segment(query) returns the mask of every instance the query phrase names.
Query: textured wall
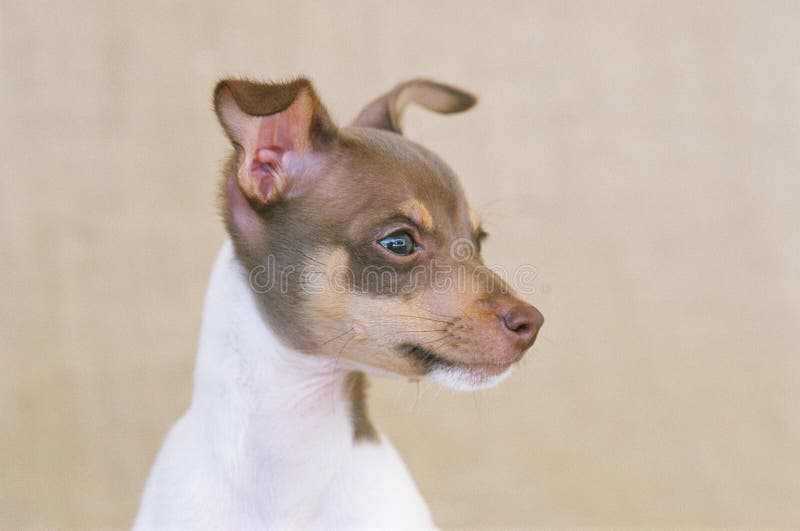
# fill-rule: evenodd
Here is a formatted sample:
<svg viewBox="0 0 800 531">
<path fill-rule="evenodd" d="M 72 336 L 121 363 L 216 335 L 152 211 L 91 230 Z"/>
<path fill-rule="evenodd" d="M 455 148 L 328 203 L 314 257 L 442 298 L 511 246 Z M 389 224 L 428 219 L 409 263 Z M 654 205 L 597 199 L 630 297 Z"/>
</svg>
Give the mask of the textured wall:
<svg viewBox="0 0 800 531">
<path fill-rule="evenodd" d="M 121 527 L 130 524 L 149 465 L 168 426 L 187 405 L 201 300 L 212 259 L 224 236 L 213 205 L 218 167 L 228 147 L 210 111 L 209 92 L 219 75 L 238 74 L 277 78 L 302 73 L 312 76 L 335 118 L 349 121 L 362 104 L 403 78 L 422 74 L 459 84 L 482 95 L 482 103 L 468 114 L 446 118 L 415 110 L 407 117 L 407 135 L 436 149 L 460 173 L 472 203 L 482 212 L 491 235 L 485 253 L 490 264 L 537 266 L 536 293 L 531 298 L 548 318 L 542 337 L 517 374 L 497 390 L 469 396 L 406 382 L 374 381 L 372 407 L 376 420 L 395 440 L 443 526 L 672 525 L 800 525 L 799 297 L 797 200 L 800 196 L 800 4 L 793 2 L 430 2 L 405 2 L 0 2 L 0 417 L 0 526 Z"/>
</svg>

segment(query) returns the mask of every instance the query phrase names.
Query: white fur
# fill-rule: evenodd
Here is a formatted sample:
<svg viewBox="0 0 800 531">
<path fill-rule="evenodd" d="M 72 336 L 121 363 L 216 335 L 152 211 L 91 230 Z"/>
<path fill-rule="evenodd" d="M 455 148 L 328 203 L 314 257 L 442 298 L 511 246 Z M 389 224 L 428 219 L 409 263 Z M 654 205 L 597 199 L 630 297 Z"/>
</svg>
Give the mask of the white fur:
<svg viewBox="0 0 800 531">
<path fill-rule="evenodd" d="M 513 371 L 514 366 L 510 366 L 505 371 L 499 374 L 491 376 L 484 376 L 470 371 L 469 369 L 460 367 L 436 367 L 426 376 L 431 380 L 442 386 L 456 391 L 469 392 L 488 389 L 497 385 L 506 379 Z"/>
<path fill-rule="evenodd" d="M 380 442 L 354 441 L 350 409 L 343 385 L 348 369 L 329 358 L 298 353 L 281 344 L 261 318 L 244 272 L 233 255 L 232 246 L 228 241 L 217 259 L 206 296 L 192 401 L 188 410 L 170 431 L 149 476 L 134 529 L 389 529 L 423 529 L 433 527 L 430 513 L 399 456 L 385 436 Z"/>
</svg>

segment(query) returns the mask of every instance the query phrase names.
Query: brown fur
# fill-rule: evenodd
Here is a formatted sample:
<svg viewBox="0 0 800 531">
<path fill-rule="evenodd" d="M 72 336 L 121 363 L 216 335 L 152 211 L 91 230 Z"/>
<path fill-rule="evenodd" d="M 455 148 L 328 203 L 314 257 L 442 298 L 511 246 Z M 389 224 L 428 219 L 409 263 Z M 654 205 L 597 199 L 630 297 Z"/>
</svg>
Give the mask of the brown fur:
<svg viewBox="0 0 800 531">
<path fill-rule="evenodd" d="M 230 79 L 220 83 L 215 92 L 216 111 L 236 150 L 226 166 L 222 188 L 225 221 L 238 257 L 248 272 L 270 266 L 275 288 L 257 293 L 262 313 L 282 341 L 300 351 L 343 358 L 412 378 L 421 378 L 437 364 L 493 365 L 514 362 L 523 354 L 501 318 L 507 308 L 520 304 L 502 280 L 484 267 L 478 252 L 465 258 L 451 256 L 451 243 L 464 240 L 477 249 L 484 234 L 453 172 L 437 155 L 398 134 L 403 107 L 410 101 L 442 113 L 456 112 L 471 107 L 476 98 L 461 90 L 428 81 L 409 81 L 371 103 L 352 127 L 336 129 L 308 80 L 268 85 Z M 265 174 L 250 170 L 255 150 L 264 148 L 279 154 L 291 151 L 299 162 L 291 171 L 284 168 L 286 156 L 269 167 L 281 194 L 264 196 L 251 181 Z M 366 438 L 373 431 L 366 418 L 363 375 L 351 377 L 355 432 Z M 408 258 L 392 255 L 377 242 L 398 229 L 410 233 L 420 248 Z M 460 275 L 477 276 L 480 282 L 440 292 L 431 288 L 430 274 L 450 268 L 443 276 L 456 285 Z"/>
<path fill-rule="evenodd" d="M 358 126 L 377 128 L 402 133 L 402 118 L 405 107 L 409 103 L 415 103 L 435 112 L 446 114 L 466 111 L 477 103 L 477 97 L 458 88 L 423 79 L 416 79 L 397 85 L 394 89 L 367 105 L 353 123 Z"/>
<path fill-rule="evenodd" d="M 415 200 L 406 204 L 401 210 L 401 212 L 424 230 L 431 232 L 434 230 L 434 220 L 430 213 L 423 203 Z"/>
<path fill-rule="evenodd" d="M 354 440 L 376 442 L 379 440 L 379 435 L 369 419 L 366 401 L 366 391 L 368 386 L 368 382 L 364 374 L 360 370 L 349 374 L 345 383 L 351 406 L 351 416 L 354 429 Z"/>
</svg>

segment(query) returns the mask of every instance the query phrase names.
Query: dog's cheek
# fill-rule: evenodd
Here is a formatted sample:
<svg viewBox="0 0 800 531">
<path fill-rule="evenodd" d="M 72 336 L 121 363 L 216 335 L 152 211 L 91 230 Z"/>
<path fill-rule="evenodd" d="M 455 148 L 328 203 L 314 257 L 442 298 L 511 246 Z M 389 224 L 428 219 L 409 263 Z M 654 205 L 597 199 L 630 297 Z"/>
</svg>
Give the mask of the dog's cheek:
<svg viewBox="0 0 800 531">
<path fill-rule="evenodd" d="M 350 261 L 349 251 L 341 247 L 319 250 L 311 256 L 309 273 L 303 283 L 304 299 L 302 313 L 306 322 L 306 327 L 313 334 L 317 353 L 355 362 L 362 368 L 372 368 L 411 378 L 417 378 L 425 375 L 427 369 L 416 360 L 403 355 L 400 346 L 406 340 L 404 336 L 419 327 L 419 320 L 415 314 L 415 300 L 403 297 L 384 297 L 364 292 L 358 287 Z"/>
<path fill-rule="evenodd" d="M 335 331 L 345 325 L 348 320 L 345 313 L 347 288 L 344 277 L 347 260 L 347 254 L 345 250 L 340 248 L 318 250 L 310 256 L 302 274 L 301 287 L 303 294 L 303 311 L 310 323 L 310 329 L 318 341 L 325 342 L 328 330 Z"/>
<path fill-rule="evenodd" d="M 396 297 L 385 297 L 357 292 L 348 298 L 346 311 L 353 331 L 351 340 L 342 355 L 361 364 L 409 378 L 420 378 L 428 372 L 428 367 L 415 358 L 405 353 L 405 346 L 414 341 L 439 335 L 438 331 L 426 331 L 425 321 L 414 314 L 418 311 L 415 301 Z"/>
</svg>

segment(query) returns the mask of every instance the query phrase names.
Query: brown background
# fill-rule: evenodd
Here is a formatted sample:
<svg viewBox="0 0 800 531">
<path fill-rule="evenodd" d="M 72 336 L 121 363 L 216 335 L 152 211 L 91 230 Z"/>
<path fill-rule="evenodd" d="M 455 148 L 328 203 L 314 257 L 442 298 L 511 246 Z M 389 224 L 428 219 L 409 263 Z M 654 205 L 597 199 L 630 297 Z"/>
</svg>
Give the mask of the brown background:
<svg viewBox="0 0 800 531">
<path fill-rule="evenodd" d="M 0 527 L 122 527 L 130 524 L 146 474 L 166 429 L 188 403 L 201 300 L 212 259 L 224 236 L 213 205 L 218 167 L 228 148 L 210 110 L 209 95 L 216 78 L 230 73 L 276 78 L 302 73 L 312 76 L 335 118 L 347 122 L 366 101 L 402 79 L 422 74 L 461 85 L 483 96 L 481 104 L 468 114 L 446 118 L 415 110 L 407 117 L 407 134 L 438 151 L 455 168 L 492 234 L 484 253 L 491 264 L 537 266 L 535 302 L 547 317 L 544 335 L 516 375 L 500 388 L 476 395 L 459 395 L 426 384 L 374 381 L 372 407 L 377 422 L 394 438 L 443 526 L 693 525 L 800 526 L 799 298 L 797 202 L 800 198 L 800 2 L 419 2 L 0 2 L 0 279 L 0 400 Z"/>
</svg>

